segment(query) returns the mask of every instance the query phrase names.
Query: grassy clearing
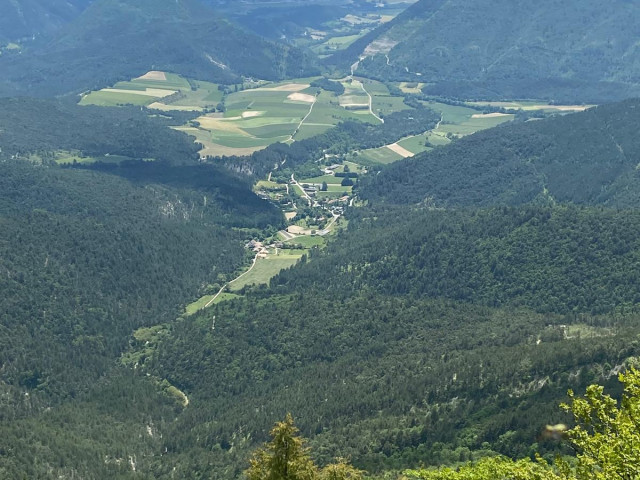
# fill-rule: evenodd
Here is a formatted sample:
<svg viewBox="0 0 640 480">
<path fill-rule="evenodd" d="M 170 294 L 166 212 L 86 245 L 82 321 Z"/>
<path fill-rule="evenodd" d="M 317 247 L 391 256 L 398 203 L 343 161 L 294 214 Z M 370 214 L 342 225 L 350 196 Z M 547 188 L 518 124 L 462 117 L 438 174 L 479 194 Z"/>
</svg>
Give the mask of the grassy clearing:
<svg viewBox="0 0 640 480">
<path fill-rule="evenodd" d="M 113 87 L 90 93 L 84 96 L 79 105 L 116 106 L 130 104 L 142 106 L 152 106 L 151 108 L 162 110 L 201 110 L 214 107 L 222 100 L 222 92 L 218 89 L 218 85 L 209 82 L 197 81 L 190 81 L 176 74 L 156 72 L 163 75 L 151 75 L 155 78 L 140 78 L 116 83 Z"/>
<path fill-rule="evenodd" d="M 185 310 L 185 314 L 188 316 L 192 315 L 205 308 L 209 306 L 215 305 L 225 301 L 232 300 L 241 296 L 236 294 L 224 292 L 219 295 L 216 298 L 215 295 L 206 295 L 194 302 L 186 306 Z M 215 300 L 211 301 L 213 300 L 215 296 Z"/>
<path fill-rule="evenodd" d="M 281 254 L 279 255 L 271 255 L 266 259 L 258 259 L 253 269 L 246 275 L 234 282 L 230 283 L 229 288 L 232 292 L 241 290 L 243 287 L 251 285 L 266 284 L 283 269 L 288 268 L 296 264 L 302 256 L 302 254 L 288 255 L 290 254 Z"/>
<path fill-rule="evenodd" d="M 353 186 L 332 185 L 328 185 L 327 188 L 327 192 L 334 193 L 339 193 L 340 195 L 341 196 L 345 194 L 350 194 L 352 191 Z"/>
<path fill-rule="evenodd" d="M 260 180 L 255 184 L 255 188 L 256 190 L 265 189 L 269 189 L 273 190 L 276 189 L 280 189 L 284 190 L 285 186 L 281 184 L 274 182 L 266 180 Z"/>
<path fill-rule="evenodd" d="M 326 238 L 322 236 L 301 236 L 284 242 L 291 245 L 299 245 L 305 248 L 311 248 L 317 246 L 324 246 L 326 243 Z"/>
<path fill-rule="evenodd" d="M 612 330 L 608 328 L 599 327 L 595 327 L 584 324 L 573 324 L 567 326 L 565 330 L 566 336 L 569 338 L 594 338 L 608 336 L 612 336 L 613 334 Z"/>
<path fill-rule="evenodd" d="M 359 34 L 357 35 L 337 36 L 329 38 L 324 42 L 320 44 L 314 45 L 311 49 L 318 54 L 325 54 L 325 55 L 346 49 L 353 43 L 363 35 Z"/>
<path fill-rule="evenodd" d="M 474 109 L 466 107 L 448 105 L 436 102 L 425 102 L 427 106 L 442 114 L 442 122 L 436 132 L 442 135 L 450 134 L 456 136 L 463 136 L 471 134 L 484 129 L 491 128 L 503 123 L 513 120 L 514 116 L 510 115 L 494 117 L 488 116 L 483 116 L 479 118 L 473 118 L 478 116 L 479 112 Z"/>
<path fill-rule="evenodd" d="M 426 85 L 424 83 L 412 82 L 402 82 L 397 86 L 405 93 L 415 94 L 419 94 L 422 92 L 422 88 Z"/>
<path fill-rule="evenodd" d="M 479 106 L 490 106 L 502 108 L 529 111 L 533 111 L 540 110 L 548 112 L 579 112 L 593 107 L 596 105 L 552 105 L 544 102 L 524 101 L 517 101 L 513 102 L 466 102 L 470 105 Z"/>
<path fill-rule="evenodd" d="M 325 181 L 327 184 L 341 184 L 342 178 L 337 177 L 330 175 L 321 175 L 323 176 L 313 177 L 298 181 L 301 184 L 320 184 Z"/>
<path fill-rule="evenodd" d="M 472 134 L 482 130 L 494 127 L 503 123 L 511 121 L 514 117 L 512 114 L 508 116 L 492 118 L 471 118 L 463 122 L 452 124 L 446 124 L 443 122 L 439 127 L 438 132 L 445 134 L 451 133 L 452 135 L 459 136 L 464 136 Z"/>
<path fill-rule="evenodd" d="M 99 92 L 93 92 L 82 97 L 79 104 L 83 106 L 88 105 L 92 105 L 104 107 L 114 107 L 126 105 L 146 106 L 156 101 L 155 97 L 140 95 L 132 91 L 132 93 L 97 91 Z"/>
<path fill-rule="evenodd" d="M 186 306 L 185 311 L 186 315 L 192 315 L 200 310 L 204 309 L 207 304 L 214 298 L 214 295 L 205 295 L 196 301 Z"/>
<path fill-rule="evenodd" d="M 358 158 L 361 160 L 365 160 L 365 164 L 389 164 L 403 159 L 404 157 L 394 152 L 385 146 L 379 148 L 360 151 Z"/>
<path fill-rule="evenodd" d="M 428 151 L 432 149 L 431 147 L 424 145 L 429 141 L 427 135 L 416 135 L 418 136 L 409 137 L 404 139 L 397 142 L 400 146 L 406 149 L 415 154 L 422 153 L 420 152 Z"/>
</svg>

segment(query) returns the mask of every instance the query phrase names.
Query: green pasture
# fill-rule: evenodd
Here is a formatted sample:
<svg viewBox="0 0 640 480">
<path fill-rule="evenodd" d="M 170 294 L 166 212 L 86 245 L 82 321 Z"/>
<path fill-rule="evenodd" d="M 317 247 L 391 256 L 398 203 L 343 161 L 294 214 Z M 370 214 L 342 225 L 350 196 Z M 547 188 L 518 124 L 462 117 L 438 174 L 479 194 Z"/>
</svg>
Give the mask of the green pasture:
<svg viewBox="0 0 640 480">
<path fill-rule="evenodd" d="M 321 54 L 332 53 L 338 51 L 343 50 L 347 48 L 359 38 L 361 37 L 361 33 L 357 35 L 353 35 L 339 36 L 332 37 L 326 40 L 322 43 L 315 45 L 311 48 L 315 53 Z"/>
<path fill-rule="evenodd" d="M 327 192 L 344 194 L 342 193 L 350 194 L 352 190 L 352 186 L 347 186 L 328 184 L 327 187 Z"/>
<path fill-rule="evenodd" d="M 336 177 L 332 175 L 323 175 L 321 176 L 307 178 L 303 180 L 299 180 L 299 184 L 320 184 L 325 181 L 327 184 L 340 184 L 343 178 Z"/>
<path fill-rule="evenodd" d="M 185 311 L 186 315 L 192 315 L 200 310 L 204 309 L 207 304 L 214 298 L 214 295 L 205 295 L 196 301 L 186 306 Z"/>
<path fill-rule="evenodd" d="M 131 93 L 100 91 L 96 91 L 83 96 L 79 103 L 81 105 L 92 105 L 104 107 L 113 107 L 127 105 L 146 106 L 158 100 L 157 98 L 148 96 Z"/>
<path fill-rule="evenodd" d="M 240 290 L 244 287 L 250 285 L 267 284 L 271 278 L 278 274 L 282 270 L 288 268 L 296 264 L 302 256 L 302 254 L 296 254 L 294 255 L 282 253 L 278 255 L 271 255 L 266 259 L 258 259 L 254 267 L 250 272 L 239 279 L 229 284 L 230 291 L 236 291 Z"/>
<path fill-rule="evenodd" d="M 299 245 L 305 248 L 311 248 L 317 246 L 322 246 L 326 244 L 326 240 L 324 236 L 313 235 L 311 236 L 300 236 L 293 239 L 287 240 L 285 243 L 292 245 Z"/>
<path fill-rule="evenodd" d="M 360 151 L 358 156 L 359 160 L 364 160 L 366 164 L 389 164 L 403 159 L 403 157 L 385 146 L 379 148 Z"/>
<path fill-rule="evenodd" d="M 415 154 L 431 150 L 431 147 L 425 146 L 425 144 L 428 140 L 428 135 L 416 135 L 418 136 L 409 137 L 401 140 L 396 143 L 406 149 Z"/>
<path fill-rule="evenodd" d="M 233 293 L 223 292 L 215 298 L 215 300 L 211 301 L 216 295 L 206 295 L 202 297 L 196 301 L 186 306 L 185 310 L 185 314 L 189 316 L 194 314 L 203 309 L 210 303 L 209 307 L 210 306 L 215 305 L 224 301 L 232 300 L 241 296 Z"/>
<path fill-rule="evenodd" d="M 298 141 L 306 139 L 324 133 L 335 125 L 321 124 L 309 124 L 306 121 L 296 134 L 294 138 Z"/>
<path fill-rule="evenodd" d="M 319 192 L 317 193 L 317 197 L 321 199 L 337 199 L 342 197 L 346 194 L 342 191 L 325 191 L 323 192 Z M 342 187 L 345 188 L 347 187 Z"/>
<path fill-rule="evenodd" d="M 440 133 L 446 134 L 450 133 L 456 136 L 464 136 L 472 134 L 482 130 L 494 127 L 501 124 L 512 120 L 514 115 L 508 115 L 510 116 L 483 118 L 470 118 L 464 121 L 458 123 L 450 124 L 444 122 L 439 126 L 438 131 Z"/>
<path fill-rule="evenodd" d="M 431 132 L 427 132 L 426 136 L 429 142 L 434 146 L 443 146 L 448 144 L 452 141 L 446 137 L 446 136 Z"/>
<path fill-rule="evenodd" d="M 553 105 L 545 102 L 527 101 L 497 102 L 486 102 L 467 102 L 467 104 L 477 106 L 488 106 L 509 109 L 529 111 L 541 110 L 548 112 L 563 112 L 568 113 L 572 111 L 581 111 L 585 109 L 594 107 L 596 105 Z"/>
</svg>

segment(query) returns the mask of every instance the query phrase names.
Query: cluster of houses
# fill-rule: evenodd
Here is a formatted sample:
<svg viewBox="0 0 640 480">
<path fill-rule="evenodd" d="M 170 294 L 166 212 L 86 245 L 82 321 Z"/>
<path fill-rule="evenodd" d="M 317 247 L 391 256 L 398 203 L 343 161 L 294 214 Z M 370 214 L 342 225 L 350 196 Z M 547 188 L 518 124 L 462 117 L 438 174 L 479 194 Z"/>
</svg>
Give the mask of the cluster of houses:
<svg viewBox="0 0 640 480">
<path fill-rule="evenodd" d="M 272 244 L 266 246 L 261 242 L 256 240 L 252 240 L 246 244 L 244 248 L 251 250 L 257 254 L 258 258 L 266 259 L 269 255 L 269 249 L 275 249 L 277 255 L 277 250 L 283 248 L 284 244 L 281 242 L 275 242 Z"/>
</svg>

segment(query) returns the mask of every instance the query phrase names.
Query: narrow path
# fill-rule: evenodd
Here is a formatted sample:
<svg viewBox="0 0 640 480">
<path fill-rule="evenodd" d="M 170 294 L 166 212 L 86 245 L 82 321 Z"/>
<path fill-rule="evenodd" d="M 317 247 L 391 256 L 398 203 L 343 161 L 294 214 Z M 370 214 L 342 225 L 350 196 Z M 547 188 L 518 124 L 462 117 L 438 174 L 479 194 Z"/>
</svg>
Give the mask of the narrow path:
<svg viewBox="0 0 640 480">
<path fill-rule="evenodd" d="M 309 111 L 304 118 L 303 118 L 294 131 L 292 135 L 290 135 L 289 139 L 285 140 L 285 142 L 293 141 L 294 140 L 294 136 L 298 133 L 300 128 L 302 127 L 304 123 L 311 114 L 314 106 L 317 101 L 317 93 L 314 97 L 314 100 L 310 107 Z"/>
<path fill-rule="evenodd" d="M 360 82 L 361 87 L 362 89 L 367 95 L 369 99 L 369 110 L 370 114 L 380 121 L 382 123 L 384 123 L 384 120 L 380 117 L 374 113 L 372 107 L 373 99 L 369 92 L 365 89 L 364 82 Z"/>
<path fill-rule="evenodd" d="M 320 236 L 324 236 L 330 233 L 331 232 L 331 228 L 336 222 L 340 217 L 340 215 L 334 214 L 332 214 L 333 217 L 331 222 L 320 232 L 319 233 Z"/>
<path fill-rule="evenodd" d="M 210 301 L 205 304 L 204 308 L 207 308 L 212 305 L 215 300 L 221 295 L 227 286 L 236 281 L 250 272 L 255 266 L 257 262 L 259 253 L 258 255 L 257 253 L 253 260 L 253 262 L 251 266 L 248 270 L 229 282 L 222 286 L 220 290 L 218 292 Z"/>
</svg>

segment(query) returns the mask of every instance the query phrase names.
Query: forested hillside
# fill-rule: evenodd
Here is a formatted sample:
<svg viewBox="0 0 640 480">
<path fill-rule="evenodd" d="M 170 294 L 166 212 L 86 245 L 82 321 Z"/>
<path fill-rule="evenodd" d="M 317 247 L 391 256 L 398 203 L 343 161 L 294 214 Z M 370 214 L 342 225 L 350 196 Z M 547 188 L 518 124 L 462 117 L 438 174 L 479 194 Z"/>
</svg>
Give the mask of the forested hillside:
<svg viewBox="0 0 640 480">
<path fill-rule="evenodd" d="M 636 126 L 640 124 L 640 100 L 629 101 L 598 107 L 585 112 L 546 120 L 508 125 L 478 133 L 455 141 L 452 145 L 396 163 L 375 176 L 364 179 L 359 193 L 364 199 L 400 204 L 423 203 L 439 206 L 471 206 L 505 204 L 511 205 L 532 202 L 552 203 L 556 202 L 617 207 L 637 207 L 640 203 L 640 180 L 637 169 L 640 147 Z"/>
<path fill-rule="evenodd" d="M 76 18 L 92 0 L 21 0 L 20 2 L 8 0 L 0 0 L 0 7 L 0 42 L 7 42 L 19 40 L 27 37 L 38 36 L 52 32 Z"/>
<path fill-rule="evenodd" d="M 347 68 L 362 55 L 367 57 L 359 66 L 358 73 L 385 79 L 427 82 L 426 93 L 467 98 L 541 98 L 559 101 L 607 101 L 624 99 L 640 93 L 638 53 L 634 32 L 640 18 L 640 5 L 626 0 L 615 0 L 604 3 L 594 0 L 545 0 L 536 2 L 504 0 L 421 0 L 393 20 L 367 35 L 327 62 Z"/>
<path fill-rule="evenodd" d="M 247 181 L 215 166 L 194 164 L 191 139 L 167 128 L 164 123 L 127 109 L 98 110 L 24 99 L 4 101 L 0 143 L 0 304 L 0 410 L 2 445 L 0 452 L 0 478 L 40 478 L 81 475 L 108 479 L 131 472 L 130 463 L 121 464 L 124 450 L 133 456 L 149 453 L 154 439 L 140 440 L 138 434 L 175 415 L 183 403 L 177 389 L 159 379 L 137 378 L 117 364 L 135 329 L 175 320 L 189 300 L 197 298 L 208 285 L 225 281 L 248 264 L 243 243 L 254 234 L 282 223 L 282 213 L 253 194 Z M 61 149 L 105 159 L 106 153 L 155 160 L 61 168 L 53 162 Z"/>
<path fill-rule="evenodd" d="M 291 46 L 269 41 L 245 31 L 223 19 L 197 0 L 146 0 L 142 1 L 120 0 L 98 0 L 90 5 L 78 18 L 52 36 L 18 53 L 0 55 L 0 94 L 11 95 L 16 93 L 37 96 L 48 96 L 104 87 L 121 80 L 128 80 L 154 69 L 176 72 L 189 77 L 212 81 L 233 82 L 243 75 L 271 80 L 306 75 L 313 71 L 309 58 L 301 51 Z"/>
<path fill-rule="evenodd" d="M 633 278 L 640 247 L 633 239 L 640 223 L 638 213 L 574 208 L 527 208 L 475 212 L 415 211 L 363 211 L 351 216 L 348 230 L 308 262 L 273 279 L 270 289 L 258 290 L 244 299 L 224 302 L 211 311 L 172 325 L 141 368 L 187 391 L 191 400 L 188 411 L 177 420 L 165 445 L 172 454 L 171 461 L 183 476 L 193 468 L 219 478 L 235 478 L 254 443 L 265 439 L 271 425 L 289 411 L 294 414 L 322 464 L 347 454 L 355 465 L 373 472 L 425 463 L 434 464 L 463 461 L 492 451 L 517 456 L 553 451 L 558 445 L 536 440 L 545 424 L 567 421 L 557 407 L 569 386 L 579 391 L 586 383 L 607 382 L 615 366 L 638 354 L 639 319 Z"/>
<path fill-rule="evenodd" d="M 29 98 L 0 98 L 0 149 L 3 154 L 25 157 L 34 154 L 51 158 L 56 151 L 64 151 L 75 154 L 80 162 L 84 156 L 109 161 L 105 155 L 125 157 L 133 159 L 151 159 L 174 163 L 195 163 L 198 159 L 198 148 L 188 136 L 166 127 L 181 124 L 180 113 L 174 113 L 176 120 L 165 115 L 152 117 L 136 108 L 114 108 L 80 107 L 69 103 Z"/>
</svg>

